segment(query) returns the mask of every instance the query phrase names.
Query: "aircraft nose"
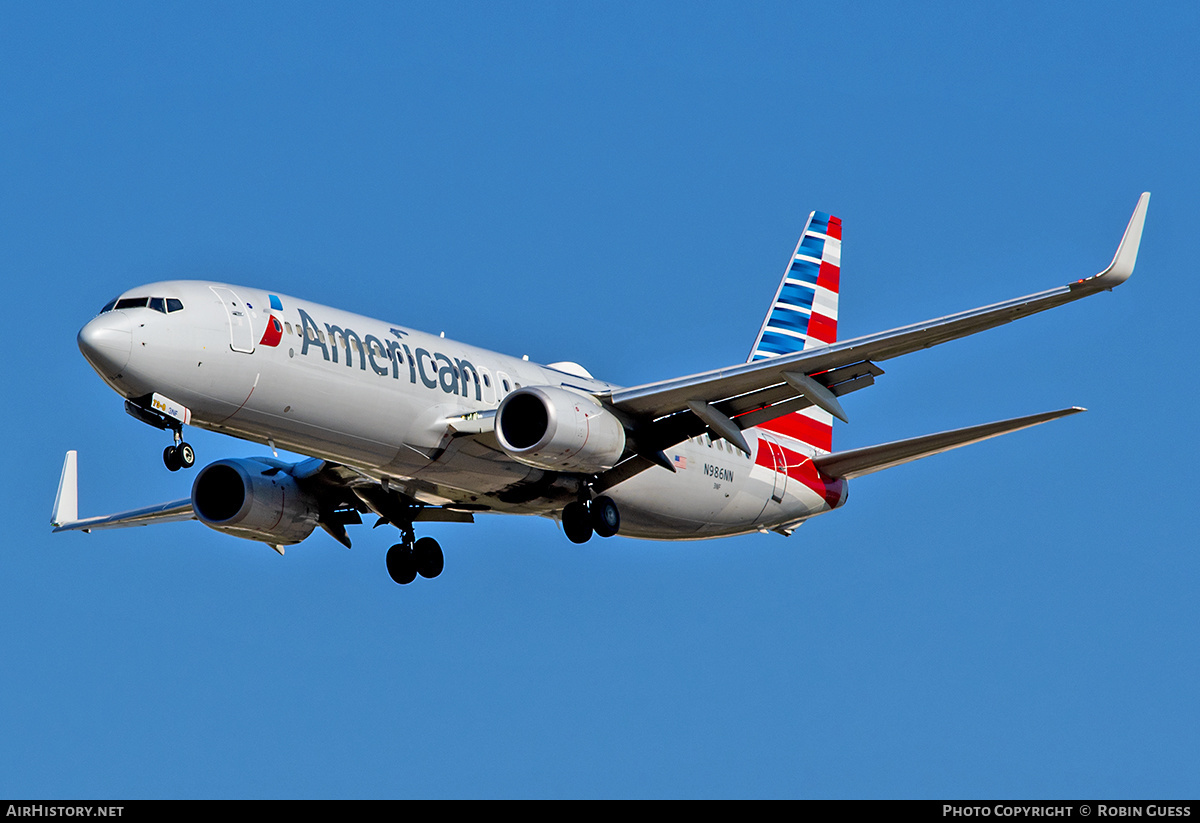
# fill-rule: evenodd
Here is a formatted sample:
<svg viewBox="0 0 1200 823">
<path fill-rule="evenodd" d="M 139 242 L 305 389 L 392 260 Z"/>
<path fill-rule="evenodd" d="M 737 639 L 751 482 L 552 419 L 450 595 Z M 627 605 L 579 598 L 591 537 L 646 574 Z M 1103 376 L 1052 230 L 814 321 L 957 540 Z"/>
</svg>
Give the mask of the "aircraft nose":
<svg viewBox="0 0 1200 823">
<path fill-rule="evenodd" d="M 84 326 L 78 334 L 77 341 L 83 355 L 98 373 L 104 376 L 115 377 L 121 373 L 129 362 L 132 348 L 132 323 L 124 312 L 110 311 L 96 317 Z"/>
</svg>

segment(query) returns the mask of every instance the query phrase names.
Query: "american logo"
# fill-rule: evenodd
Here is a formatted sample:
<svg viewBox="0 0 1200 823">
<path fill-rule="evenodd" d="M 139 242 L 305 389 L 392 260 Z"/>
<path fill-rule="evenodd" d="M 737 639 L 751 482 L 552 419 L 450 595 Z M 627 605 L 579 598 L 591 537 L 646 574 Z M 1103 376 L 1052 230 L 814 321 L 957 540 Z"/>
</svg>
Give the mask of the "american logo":
<svg viewBox="0 0 1200 823">
<path fill-rule="evenodd" d="M 283 328 L 281 322 L 274 312 L 282 312 L 282 303 L 278 296 L 269 294 L 270 308 L 267 325 L 259 345 L 270 347 L 277 347 L 282 339 Z"/>
</svg>

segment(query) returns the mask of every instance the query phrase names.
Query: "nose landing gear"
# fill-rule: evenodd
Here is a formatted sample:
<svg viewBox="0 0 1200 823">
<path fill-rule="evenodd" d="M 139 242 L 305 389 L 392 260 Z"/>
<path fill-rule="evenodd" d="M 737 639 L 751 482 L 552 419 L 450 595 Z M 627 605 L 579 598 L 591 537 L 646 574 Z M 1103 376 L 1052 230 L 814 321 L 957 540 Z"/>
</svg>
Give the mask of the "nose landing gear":
<svg viewBox="0 0 1200 823">
<path fill-rule="evenodd" d="M 163 452 L 163 464 L 172 472 L 193 467 L 196 461 L 195 452 L 191 445 L 183 441 L 182 434 L 183 425 L 190 421 L 191 413 L 187 408 L 158 394 L 125 401 L 125 409 L 128 414 L 147 424 L 163 430 L 171 429 L 174 439 L 174 445 L 166 447 Z"/>
<path fill-rule="evenodd" d="M 181 469 L 189 469 L 194 467 L 196 460 L 193 447 L 181 439 L 180 433 L 176 432 L 177 445 L 165 447 L 163 454 L 163 460 L 166 467 L 173 472 Z"/>
<path fill-rule="evenodd" d="M 588 504 L 581 501 L 571 503 L 564 507 L 561 518 L 564 531 L 569 540 L 577 544 L 586 543 L 595 534 L 601 537 L 610 537 L 618 533 L 620 525 L 619 511 L 614 501 L 606 496 L 599 496 Z"/>
</svg>

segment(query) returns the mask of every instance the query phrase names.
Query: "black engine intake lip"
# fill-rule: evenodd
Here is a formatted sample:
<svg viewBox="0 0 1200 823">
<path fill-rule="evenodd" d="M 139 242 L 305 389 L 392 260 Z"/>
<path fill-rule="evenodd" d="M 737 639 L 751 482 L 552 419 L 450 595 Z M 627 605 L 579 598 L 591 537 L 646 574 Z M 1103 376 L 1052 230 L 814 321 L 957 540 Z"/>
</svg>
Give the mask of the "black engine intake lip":
<svg viewBox="0 0 1200 823">
<path fill-rule="evenodd" d="M 232 461 L 218 461 L 204 468 L 196 477 L 192 491 L 193 506 L 197 514 L 203 521 L 214 524 L 236 523 L 244 517 L 249 507 L 250 501 L 247 493 L 250 483 L 243 467 Z"/>
</svg>

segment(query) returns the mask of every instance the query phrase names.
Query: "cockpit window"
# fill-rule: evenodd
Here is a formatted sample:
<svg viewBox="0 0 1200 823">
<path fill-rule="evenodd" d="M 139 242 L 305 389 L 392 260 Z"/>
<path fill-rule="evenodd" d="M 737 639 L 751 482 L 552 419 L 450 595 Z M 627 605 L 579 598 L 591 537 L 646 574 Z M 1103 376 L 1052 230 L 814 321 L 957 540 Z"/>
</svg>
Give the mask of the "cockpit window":
<svg viewBox="0 0 1200 823">
<path fill-rule="evenodd" d="M 182 301 L 176 298 L 150 297 L 135 297 L 112 300 L 101 309 L 101 314 L 110 311 L 146 307 L 162 313 L 170 313 L 183 310 Z"/>
</svg>

